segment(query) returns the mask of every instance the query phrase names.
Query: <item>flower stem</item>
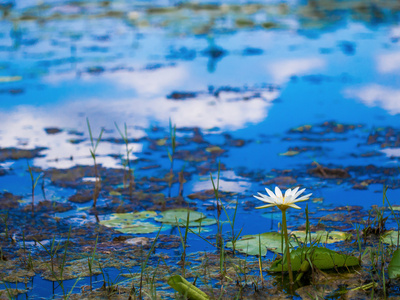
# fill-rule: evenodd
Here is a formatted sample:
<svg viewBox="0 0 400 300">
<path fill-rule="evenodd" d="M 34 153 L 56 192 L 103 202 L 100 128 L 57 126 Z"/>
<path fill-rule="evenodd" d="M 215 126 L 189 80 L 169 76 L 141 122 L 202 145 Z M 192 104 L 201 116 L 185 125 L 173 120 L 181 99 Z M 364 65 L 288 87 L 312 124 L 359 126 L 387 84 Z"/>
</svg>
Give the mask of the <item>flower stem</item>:
<svg viewBox="0 0 400 300">
<path fill-rule="evenodd" d="M 293 275 L 291 265 L 290 251 L 288 235 L 287 230 L 286 214 L 286 210 L 282 210 L 282 227 L 285 240 L 286 250 L 286 257 L 288 268 L 289 277 L 291 287 L 293 284 Z"/>
</svg>

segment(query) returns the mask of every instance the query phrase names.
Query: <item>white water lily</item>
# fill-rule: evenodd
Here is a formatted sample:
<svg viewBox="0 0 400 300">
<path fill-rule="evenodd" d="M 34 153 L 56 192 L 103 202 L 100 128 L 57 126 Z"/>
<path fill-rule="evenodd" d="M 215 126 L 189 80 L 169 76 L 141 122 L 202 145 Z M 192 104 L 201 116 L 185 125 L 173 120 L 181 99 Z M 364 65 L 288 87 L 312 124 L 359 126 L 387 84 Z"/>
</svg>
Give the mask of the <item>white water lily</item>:
<svg viewBox="0 0 400 300">
<path fill-rule="evenodd" d="M 275 187 L 275 194 L 267 188 L 265 188 L 269 196 L 259 193 L 258 194 L 259 196 L 254 195 L 254 197 L 269 204 L 261 206 L 260 207 L 256 207 L 256 209 L 260 209 L 265 208 L 277 206 L 281 211 L 286 211 L 289 207 L 297 209 L 302 209 L 294 203 L 305 201 L 308 200 L 312 193 L 303 196 L 297 199 L 306 189 L 299 190 L 299 186 L 292 190 L 290 189 L 286 190 L 284 196 L 279 188 L 280 187 Z"/>
<path fill-rule="evenodd" d="M 298 198 L 306 189 L 299 190 L 299 186 L 292 190 L 290 189 L 286 190 L 284 196 L 279 188 L 280 187 L 275 187 L 275 193 L 274 193 L 266 187 L 266 190 L 269 196 L 259 193 L 258 192 L 258 196 L 254 195 L 255 198 L 267 203 L 269 204 L 255 208 L 259 209 L 277 206 L 281 210 L 282 214 L 282 231 L 285 241 L 285 254 L 287 262 L 288 268 L 289 277 L 291 288 L 294 283 L 293 278 L 293 274 L 291 266 L 290 247 L 288 236 L 287 228 L 286 211 L 289 208 L 302 209 L 294 203 L 305 201 L 309 199 L 312 194 L 308 194 L 299 198 Z"/>
</svg>

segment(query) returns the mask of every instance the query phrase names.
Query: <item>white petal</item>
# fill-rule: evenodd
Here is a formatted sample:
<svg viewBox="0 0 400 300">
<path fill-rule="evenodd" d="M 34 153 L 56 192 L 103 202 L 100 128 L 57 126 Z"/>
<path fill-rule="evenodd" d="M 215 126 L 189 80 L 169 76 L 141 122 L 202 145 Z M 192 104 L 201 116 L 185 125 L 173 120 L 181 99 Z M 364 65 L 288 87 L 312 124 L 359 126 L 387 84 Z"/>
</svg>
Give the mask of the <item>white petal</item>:
<svg viewBox="0 0 400 300">
<path fill-rule="evenodd" d="M 265 189 L 269 195 L 270 197 L 275 198 L 276 198 L 276 196 L 272 191 L 267 188 L 265 188 Z"/>
<path fill-rule="evenodd" d="M 280 191 L 279 187 L 275 187 L 275 195 L 279 198 L 283 198 L 283 196 L 281 190 Z"/>
<path fill-rule="evenodd" d="M 302 209 L 300 207 L 295 204 L 291 204 L 287 206 L 297 209 Z"/>
<path fill-rule="evenodd" d="M 271 203 L 274 203 L 275 201 L 275 197 L 273 198 L 258 192 L 258 195 L 262 197 L 264 199 Z"/>
<path fill-rule="evenodd" d="M 312 194 L 313 193 L 309 194 L 308 194 L 299 198 L 294 201 L 295 202 L 300 202 L 308 200 Z"/>
<path fill-rule="evenodd" d="M 267 203 L 275 203 L 275 201 L 271 199 L 257 196 L 255 195 L 252 196 L 255 197 L 257 199 Z"/>
<path fill-rule="evenodd" d="M 270 204 L 266 205 L 257 207 L 254 208 L 258 209 L 269 208 L 270 207 L 277 206 L 274 204 Z"/>
<path fill-rule="evenodd" d="M 284 204 L 285 203 L 289 203 L 293 202 L 293 196 L 291 195 L 287 196 L 288 197 L 285 196 Z"/>
<path fill-rule="evenodd" d="M 294 195 L 296 199 L 299 195 L 301 195 L 305 190 L 305 188 L 299 191 Z"/>
<path fill-rule="evenodd" d="M 286 190 L 286 191 L 284 195 L 285 198 L 292 194 L 292 193 L 291 189 L 290 189 Z"/>
<path fill-rule="evenodd" d="M 293 196 L 296 195 L 296 194 L 299 189 L 299 187 L 297 187 L 293 189 L 292 194 Z"/>
</svg>

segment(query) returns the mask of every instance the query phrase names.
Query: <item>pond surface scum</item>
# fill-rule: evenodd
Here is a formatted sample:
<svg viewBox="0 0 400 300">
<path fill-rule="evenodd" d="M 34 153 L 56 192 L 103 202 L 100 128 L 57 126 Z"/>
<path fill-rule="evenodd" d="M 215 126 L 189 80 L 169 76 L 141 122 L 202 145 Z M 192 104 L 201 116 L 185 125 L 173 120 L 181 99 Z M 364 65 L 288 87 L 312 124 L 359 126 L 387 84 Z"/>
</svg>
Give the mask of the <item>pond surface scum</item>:
<svg viewBox="0 0 400 300">
<path fill-rule="evenodd" d="M 92 0 L 0 0 L 0 299 L 387 299 L 400 299 L 400 254 L 399 246 L 400 204 L 400 2 L 392 0 L 339 1 L 329 0 L 258 1 Z M 256 210 L 263 203 L 252 196 L 278 186 L 283 190 L 299 187 L 312 195 L 308 201 L 300 203 L 301 210 L 289 209 L 286 213 L 291 265 L 295 281 L 290 285 L 280 211 L 275 208 Z"/>
</svg>

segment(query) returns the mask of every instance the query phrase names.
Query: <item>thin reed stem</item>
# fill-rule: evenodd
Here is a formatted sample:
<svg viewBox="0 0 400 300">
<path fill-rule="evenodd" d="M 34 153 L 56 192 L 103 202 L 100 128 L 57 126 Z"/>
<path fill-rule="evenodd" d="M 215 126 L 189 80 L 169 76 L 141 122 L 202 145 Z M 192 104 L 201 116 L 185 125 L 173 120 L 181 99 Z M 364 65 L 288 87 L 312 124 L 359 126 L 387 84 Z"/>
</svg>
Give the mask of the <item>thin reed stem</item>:
<svg viewBox="0 0 400 300">
<path fill-rule="evenodd" d="M 287 229 L 286 214 L 286 210 L 282 210 L 282 225 L 283 233 L 285 241 L 286 249 L 286 257 L 287 261 L 288 269 L 290 284 L 292 286 L 294 281 L 293 280 L 293 275 L 291 265 L 290 251 L 288 235 Z"/>
</svg>

